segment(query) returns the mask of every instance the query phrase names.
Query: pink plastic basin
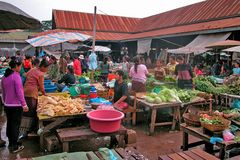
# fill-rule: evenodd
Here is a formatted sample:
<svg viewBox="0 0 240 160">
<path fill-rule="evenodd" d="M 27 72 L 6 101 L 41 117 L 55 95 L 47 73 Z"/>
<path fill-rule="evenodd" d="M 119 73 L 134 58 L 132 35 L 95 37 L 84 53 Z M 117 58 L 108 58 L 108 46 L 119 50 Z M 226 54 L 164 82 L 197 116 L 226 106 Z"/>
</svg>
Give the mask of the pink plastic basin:
<svg viewBox="0 0 240 160">
<path fill-rule="evenodd" d="M 118 131 L 120 128 L 121 120 L 124 116 L 125 115 L 121 112 L 116 110 L 93 110 L 95 111 L 90 111 L 87 115 L 87 116 L 90 120 L 90 128 L 94 131 L 100 133 L 110 133 Z"/>
</svg>

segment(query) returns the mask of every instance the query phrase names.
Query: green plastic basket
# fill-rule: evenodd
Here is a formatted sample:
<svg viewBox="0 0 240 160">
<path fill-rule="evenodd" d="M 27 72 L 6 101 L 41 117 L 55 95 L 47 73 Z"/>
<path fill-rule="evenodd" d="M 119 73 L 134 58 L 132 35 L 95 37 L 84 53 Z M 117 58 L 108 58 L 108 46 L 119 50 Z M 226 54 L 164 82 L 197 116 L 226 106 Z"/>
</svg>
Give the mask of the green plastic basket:
<svg viewBox="0 0 240 160">
<path fill-rule="evenodd" d="M 90 93 L 90 88 L 91 88 L 89 84 L 81 84 L 80 87 L 81 89 L 80 93 L 85 95 L 89 95 Z"/>
<path fill-rule="evenodd" d="M 73 86 L 69 88 L 70 95 L 72 96 L 76 96 L 80 95 L 80 91 L 79 86 L 75 85 L 77 86 Z"/>
</svg>

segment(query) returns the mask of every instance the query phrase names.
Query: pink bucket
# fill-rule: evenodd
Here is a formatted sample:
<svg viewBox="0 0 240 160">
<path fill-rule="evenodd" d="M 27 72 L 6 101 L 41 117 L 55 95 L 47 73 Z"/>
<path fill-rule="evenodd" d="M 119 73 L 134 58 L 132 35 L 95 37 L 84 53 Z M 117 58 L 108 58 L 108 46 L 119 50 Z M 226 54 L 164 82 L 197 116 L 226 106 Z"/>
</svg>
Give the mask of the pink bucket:
<svg viewBox="0 0 240 160">
<path fill-rule="evenodd" d="M 121 121 L 121 120 L 124 116 L 125 115 L 121 112 L 116 110 L 96 110 L 92 111 L 91 110 L 88 114 L 87 112 L 87 116 L 90 120 L 90 128 L 94 131 L 100 133 L 110 133 L 118 131 L 120 129 Z"/>
</svg>

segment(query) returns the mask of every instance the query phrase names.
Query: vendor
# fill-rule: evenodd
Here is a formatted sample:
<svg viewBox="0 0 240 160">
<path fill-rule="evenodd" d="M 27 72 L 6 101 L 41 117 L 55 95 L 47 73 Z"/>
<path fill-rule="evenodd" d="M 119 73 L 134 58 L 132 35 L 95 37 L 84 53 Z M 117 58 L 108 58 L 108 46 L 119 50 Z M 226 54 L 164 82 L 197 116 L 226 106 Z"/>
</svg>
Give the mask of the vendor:
<svg viewBox="0 0 240 160">
<path fill-rule="evenodd" d="M 131 77 L 132 81 L 132 90 L 136 92 L 146 92 L 146 82 L 148 73 L 149 73 L 146 66 L 144 64 L 140 64 L 140 58 L 138 57 L 134 57 L 133 62 L 134 60 L 134 66 L 132 66 L 129 73 L 129 77 Z"/>
<path fill-rule="evenodd" d="M 194 71 L 195 76 L 199 76 L 203 75 L 203 73 L 201 69 L 202 69 L 202 65 L 200 64 L 196 65 L 195 64 Z"/>
<path fill-rule="evenodd" d="M 26 59 L 25 57 L 23 64 L 24 64 L 24 71 L 27 72 L 32 68 L 32 57 L 28 55 L 26 55 Z"/>
<path fill-rule="evenodd" d="M 124 72 L 121 70 L 117 70 L 116 73 L 116 81 L 114 87 L 114 95 L 113 100 L 114 106 L 122 105 L 120 104 L 123 102 L 127 102 L 128 96 L 128 88 L 127 84 L 124 80 L 123 78 L 124 76 Z"/>
<path fill-rule="evenodd" d="M 82 72 L 81 65 L 81 63 L 78 56 L 76 56 L 74 57 L 73 66 L 74 70 L 74 74 L 78 76 L 81 76 Z"/>
<path fill-rule="evenodd" d="M 169 72 L 170 75 L 174 75 L 175 73 L 175 68 L 178 63 L 176 60 L 175 56 L 171 56 L 169 59 L 169 63 L 167 64 L 167 68 Z"/>
<path fill-rule="evenodd" d="M 57 58 L 55 56 L 51 56 L 49 62 L 50 64 L 48 72 L 48 78 L 52 80 L 56 80 L 58 78 L 59 70 L 59 66 L 57 62 Z"/>
<path fill-rule="evenodd" d="M 234 63 L 233 74 L 234 75 L 240 76 L 240 60 L 238 60 Z"/>
<path fill-rule="evenodd" d="M 55 84 L 60 92 L 62 91 L 64 87 L 69 86 L 70 86 L 74 85 L 76 81 L 75 79 L 73 66 L 69 65 L 68 67 L 67 65 L 67 73 L 56 83 Z M 65 84 L 62 84 L 63 83 Z"/>
<path fill-rule="evenodd" d="M 29 112 L 24 113 L 23 116 L 32 118 L 32 122 L 30 130 L 38 129 L 37 128 L 37 111 L 36 113 L 37 107 L 37 103 L 39 91 L 40 91 L 42 95 L 45 95 L 44 84 L 44 75 L 48 70 L 49 63 L 45 60 L 42 60 L 38 68 L 34 68 L 29 71 L 26 75 L 26 81 L 24 85 L 24 93 L 26 102 L 29 107 Z"/>
<path fill-rule="evenodd" d="M 105 56 L 103 63 L 100 65 L 101 69 L 101 75 L 103 82 L 107 82 L 108 74 L 109 74 L 110 66 L 108 62 L 108 58 L 106 57 Z"/>
<path fill-rule="evenodd" d="M 182 89 L 192 89 L 193 85 L 192 83 L 193 73 L 190 65 L 185 63 L 184 60 L 185 59 L 181 56 L 179 56 L 178 58 L 177 56 L 178 65 L 176 65 L 175 72 L 176 77 L 177 75 L 178 83 L 178 87 Z"/>
<path fill-rule="evenodd" d="M 153 75 L 155 75 L 155 79 L 159 80 L 163 80 L 165 75 L 166 75 L 165 69 L 163 67 L 163 61 L 159 60 L 157 60 L 156 64 L 156 68 L 153 70 L 155 70 L 155 74 Z"/>
</svg>

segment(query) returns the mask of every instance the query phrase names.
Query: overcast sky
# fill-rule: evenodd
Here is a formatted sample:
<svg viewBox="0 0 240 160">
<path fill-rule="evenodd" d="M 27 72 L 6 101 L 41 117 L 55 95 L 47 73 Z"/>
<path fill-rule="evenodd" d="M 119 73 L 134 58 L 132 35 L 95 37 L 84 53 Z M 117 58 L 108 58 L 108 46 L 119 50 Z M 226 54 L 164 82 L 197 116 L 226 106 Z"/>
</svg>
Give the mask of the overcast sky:
<svg viewBox="0 0 240 160">
<path fill-rule="evenodd" d="M 51 20 L 52 16 L 52 9 L 56 9 L 76 11 L 84 12 L 93 13 L 94 6 L 97 6 L 97 13 L 113 15 L 131 17 L 137 17 L 139 18 L 146 17 L 163 12 L 198 2 L 205 1 L 203 0 L 0 0 L 0 1 L 4 1 L 10 3 L 14 5 L 35 18 L 41 20 Z"/>
</svg>

